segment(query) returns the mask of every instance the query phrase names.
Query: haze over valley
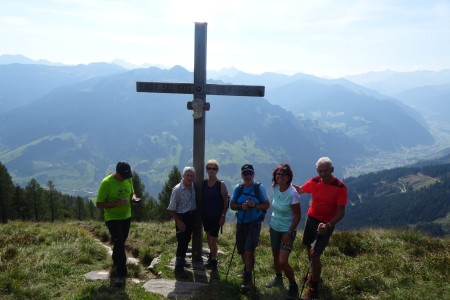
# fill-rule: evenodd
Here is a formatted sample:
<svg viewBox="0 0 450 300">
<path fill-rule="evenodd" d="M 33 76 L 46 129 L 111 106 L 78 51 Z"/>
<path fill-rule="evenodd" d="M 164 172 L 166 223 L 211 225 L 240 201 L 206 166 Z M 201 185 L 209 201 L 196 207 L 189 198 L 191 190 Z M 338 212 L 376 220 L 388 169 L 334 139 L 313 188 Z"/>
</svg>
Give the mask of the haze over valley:
<svg viewBox="0 0 450 300">
<path fill-rule="evenodd" d="M 278 163 L 286 161 L 292 164 L 299 182 L 314 174 L 314 164 L 319 156 L 328 155 L 335 161 L 337 175 L 344 177 L 411 164 L 421 159 L 436 158 L 450 152 L 449 122 L 445 117 L 449 110 L 450 71 L 399 73 L 393 72 L 367 74 L 332 80 L 299 73 L 291 76 L 277 73 L 249 74 L 235 70 L 224 70 L 207 77 L 210 83 L 266 85 L 266 95 L 263 99 L 235 97 L 207 96 L 212 109 L 206 113 L 206 159 L 217 158 L 222 164 L 221 176 L 231 185 L 239 180 L 238 166 L 248 161 L 255 163 L 261 181 L 270 182 L 270 170 Z M 94 193 L 100 179 L 111 170 L 117 160 L 128 159 L 153 194 L 157 194 L 169 171 L 174 165 L 181 168 L 192 163 L 192 111 L 186 110 L 186 102 L 191 100 L 189 96 L 183 95 L 136 93 L 135 81 L 193 82 L 193 74 L 179 65 L 167 70 L 154 67 L 129 70 L 115 64 L 101 63 L 73 66 L 57 66 L 20 58 L 22 63 L 12 63 L 11 57 L 0 56 L 0 115 L 2 122 L 0 129 L 0 160 L 7 166 L 16 183 L 24 185 L 33 177 L 44 183 L 50 179 L 66 191 Z M 386 85 L 391 91 L 388 96 Z"/>
</svg>

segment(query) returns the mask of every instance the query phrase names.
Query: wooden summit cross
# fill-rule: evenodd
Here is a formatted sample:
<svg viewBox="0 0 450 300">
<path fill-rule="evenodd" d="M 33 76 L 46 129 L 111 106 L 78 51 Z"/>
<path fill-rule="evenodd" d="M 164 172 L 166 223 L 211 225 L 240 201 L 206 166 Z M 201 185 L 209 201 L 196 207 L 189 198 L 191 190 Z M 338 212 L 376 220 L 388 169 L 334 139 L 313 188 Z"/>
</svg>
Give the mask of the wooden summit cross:
<svg viewBox="0 0 450 300">
<path fill-rule="evenodd" d="M 185 94 L 192 94 L 194 99 L 187 103 L 187 108 L 193 111 L 194 124 L 193 143 L 193 165 L 196 171 L 196 178 L 194 184 L 196 191 L 197 212 L 201 211 L 202 183 L 204 176 L 205 138 L 205 111 L 209 110 L 210 106 L 206 101 L 206 95 L 248 96 L 253 96 L 264 97 L 265 86 L 233 85 L 206 84 L 206 41 L 207 23 L 199 23 L 195 22 L 195 42 L 194 65 L 194 83 L 174 83 L 152 82 L 136 82 L 137 92 L 162 93 Z M 196 224 L 193 232 L 192 243 L 192 259 L 198 261 L 202 260 L 202 226 L 199 212 L 196 217 Z"/>
</svg>

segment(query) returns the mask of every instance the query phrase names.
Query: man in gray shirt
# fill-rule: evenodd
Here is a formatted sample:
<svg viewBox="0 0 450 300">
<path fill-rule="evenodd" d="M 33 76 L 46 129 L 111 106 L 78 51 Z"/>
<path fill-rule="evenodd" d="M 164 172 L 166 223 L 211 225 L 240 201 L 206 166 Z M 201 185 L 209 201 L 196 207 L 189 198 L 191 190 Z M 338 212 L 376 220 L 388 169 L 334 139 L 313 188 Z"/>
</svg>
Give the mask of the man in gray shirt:
<svg viewBox="0 0 450 300">
<path fill-rule="evenodd" d="M 189 243 L 191 239 L 195 221 L 196 201 L 196 197 L 193 183 L 195 179 L 195 169 L 192 167 L 184 167 L 182 174 L 182 180 L 173 188 L 168 208 L 167 207 L 175 221 L 176 229 L 177 246 L 175 268 L 175 275 L 184 278 L 188 276 L 184 268 L 186 263 L 185 258 Z"/>
</svg>

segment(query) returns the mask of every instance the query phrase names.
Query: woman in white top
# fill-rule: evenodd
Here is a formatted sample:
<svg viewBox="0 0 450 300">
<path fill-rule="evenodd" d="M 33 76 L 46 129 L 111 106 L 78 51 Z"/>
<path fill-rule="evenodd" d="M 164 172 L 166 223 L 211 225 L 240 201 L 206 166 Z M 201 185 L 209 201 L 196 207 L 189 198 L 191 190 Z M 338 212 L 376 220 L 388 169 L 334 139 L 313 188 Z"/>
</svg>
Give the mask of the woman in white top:
<svg viewBox="0 0 450 300">
<path fill-rule="evenodd" d="M 288 261 L 296 235 L 296 230 L 301 217 L 300 200 L 300 196 L 291 184 L 293 176 L 293 172 L 288 164 L 281 164 L 274 169 L 273 174 L 273 181 L 272 185 L 273 189 L 272 212 L 270 223 L 270 234 L 275 276 L 276 277 L 265 286 L 269 288 L 274 287 L 283 287 L 282 271 L 289 281 L 289 287 L 288 294 L 289 298 L 298 298 L 298 286 L 295 280 L 294 272 Z"/>
</svg>

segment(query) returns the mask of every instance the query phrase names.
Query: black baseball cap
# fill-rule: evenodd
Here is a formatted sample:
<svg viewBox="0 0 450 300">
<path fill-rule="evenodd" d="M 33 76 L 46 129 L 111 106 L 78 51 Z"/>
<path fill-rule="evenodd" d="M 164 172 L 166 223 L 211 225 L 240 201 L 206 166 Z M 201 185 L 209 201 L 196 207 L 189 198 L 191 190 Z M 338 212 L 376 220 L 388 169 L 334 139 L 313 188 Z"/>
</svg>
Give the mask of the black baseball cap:
<svg viewBox="0 0 450 300">
<path fill-rule="evenodd" d="M 116 171 L 123 179 L 127 179 L 132 177 L 132 173 L 130 165 L 126 162 L 121 161 L 123 162 L 118 162 L 116 166 Z"/>
<path fill-rule="evenodd" d="M 254 172 L 254 169 L 252 165 L 250 164 L 244 164 L 241 168 L 241 173 L 248 170 Z"/>
</svg>

